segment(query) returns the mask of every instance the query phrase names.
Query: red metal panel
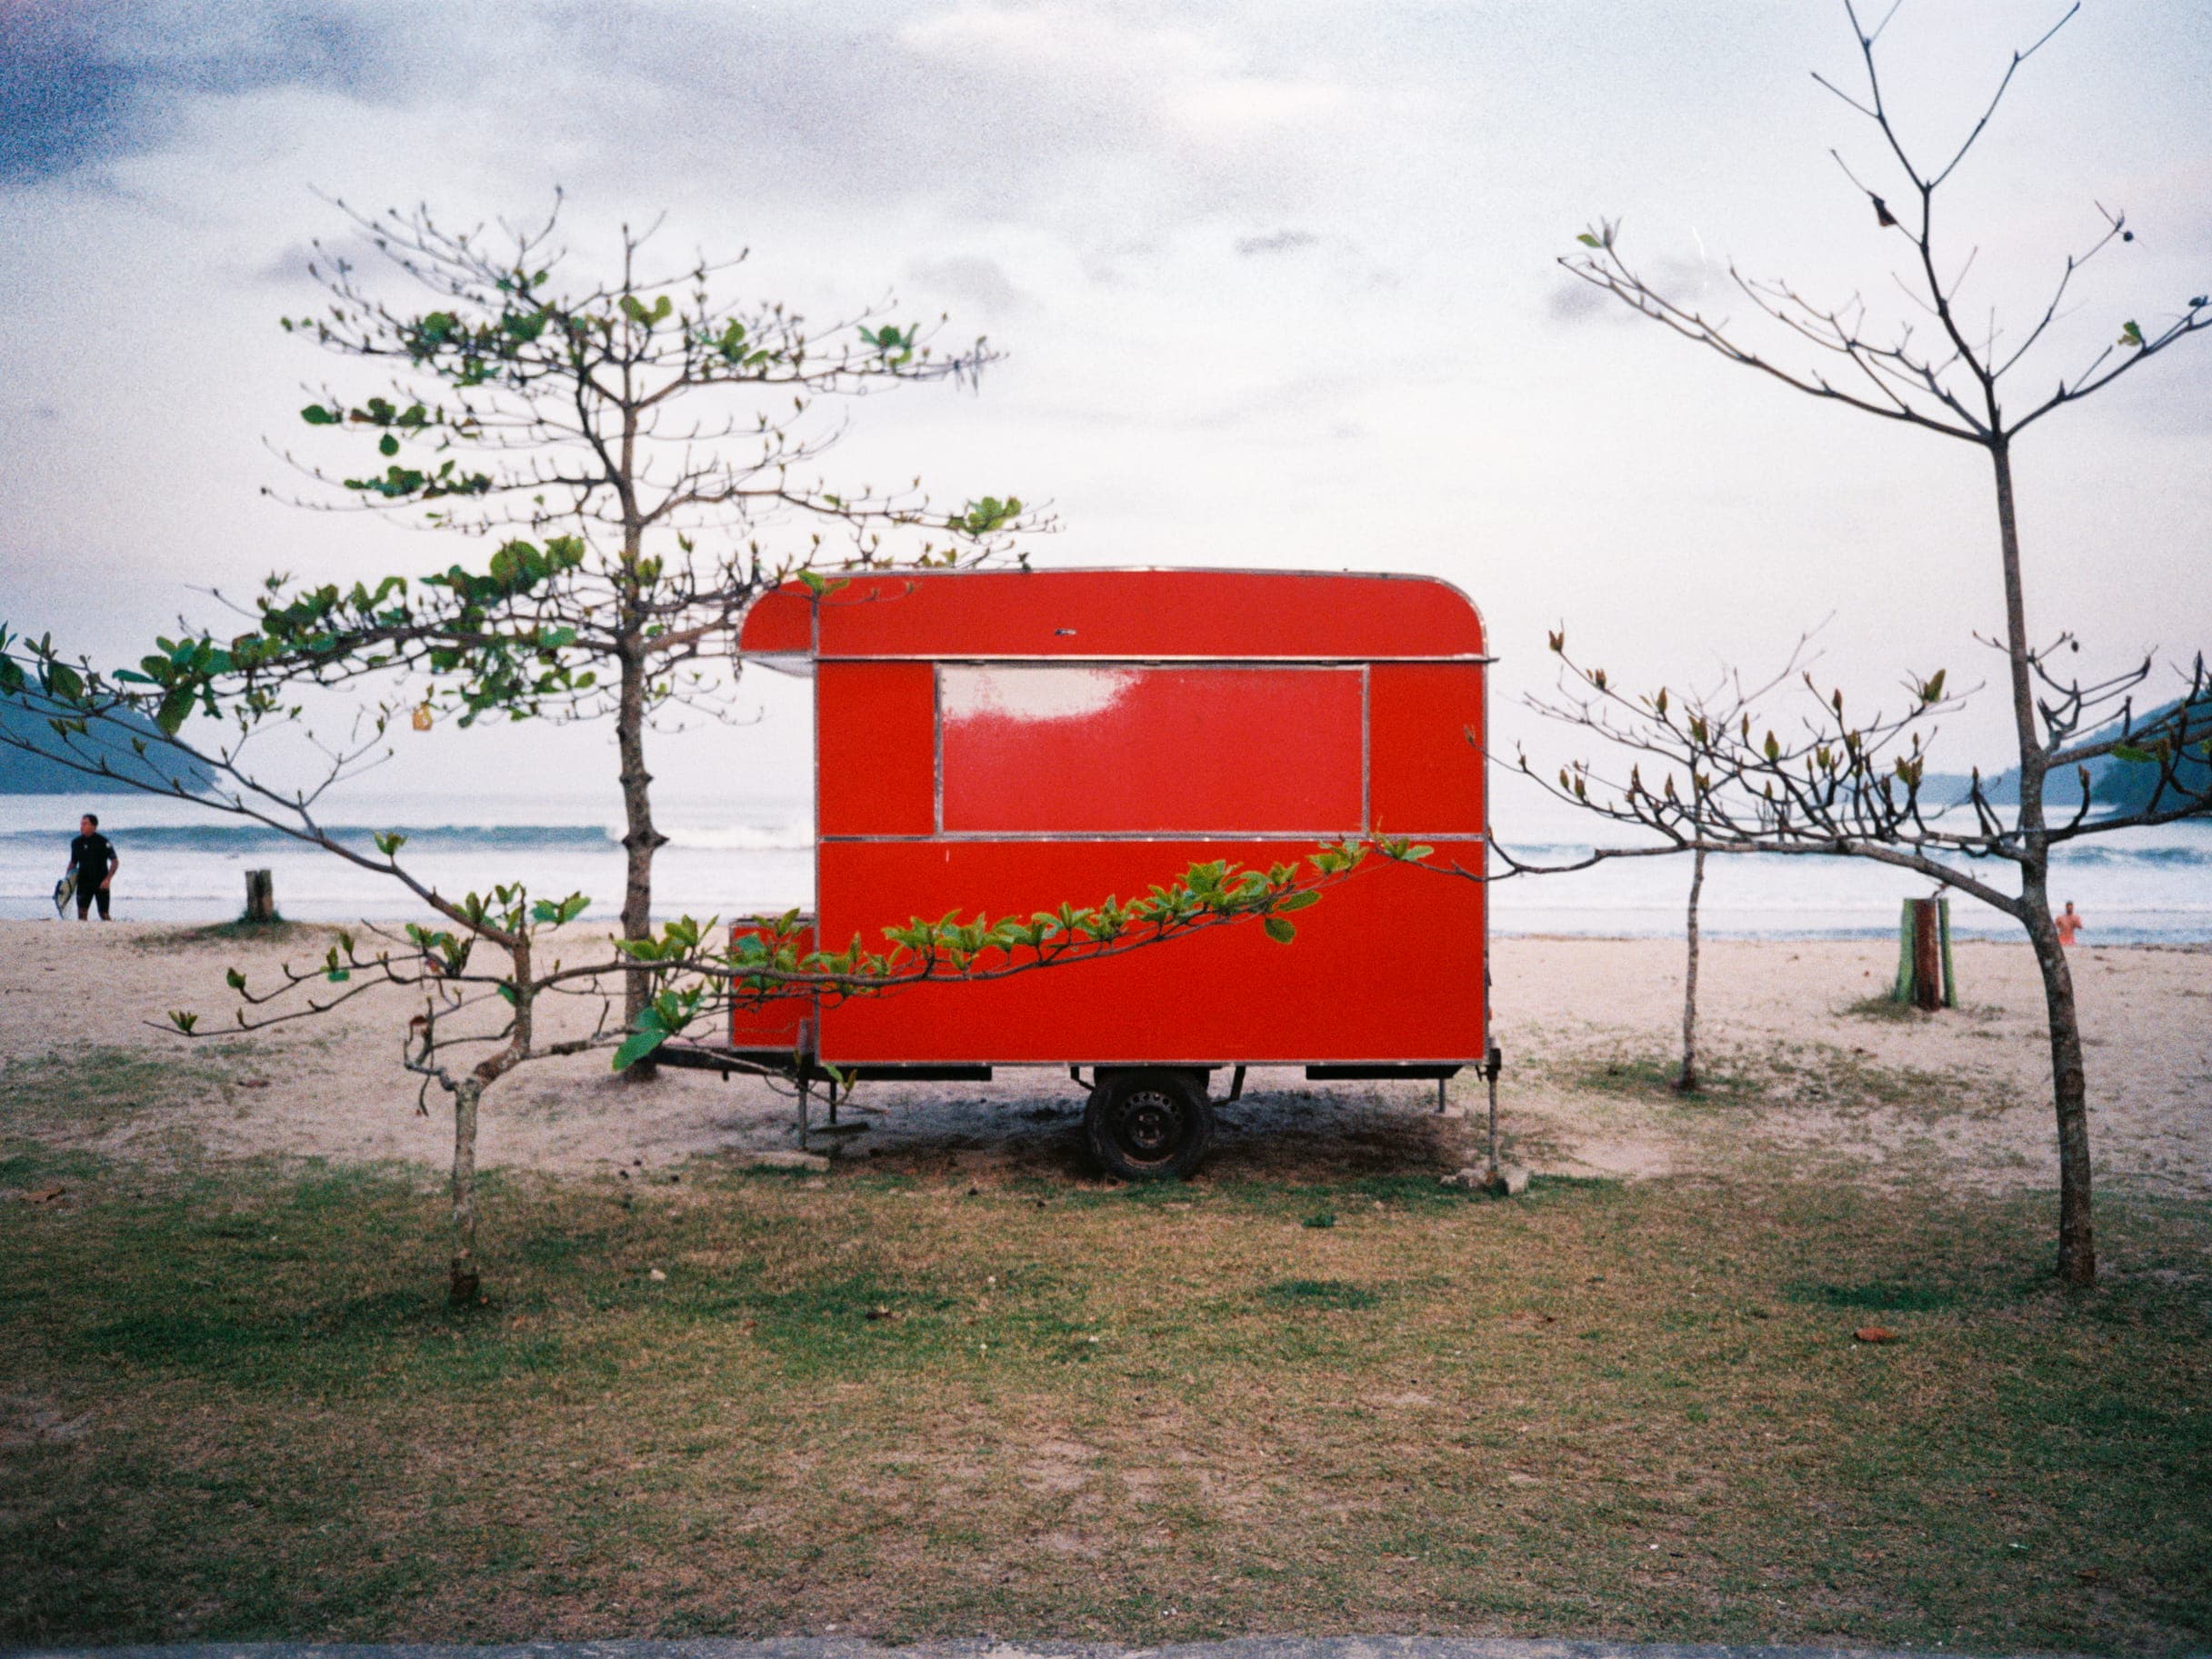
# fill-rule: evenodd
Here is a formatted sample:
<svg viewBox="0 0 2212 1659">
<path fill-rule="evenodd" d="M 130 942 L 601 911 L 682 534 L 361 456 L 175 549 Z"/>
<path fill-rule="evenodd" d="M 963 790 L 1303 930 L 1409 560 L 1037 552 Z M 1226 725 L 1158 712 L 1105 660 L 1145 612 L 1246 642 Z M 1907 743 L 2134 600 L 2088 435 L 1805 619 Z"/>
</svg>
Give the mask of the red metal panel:
<svg viewBox="0 0 2212 1659">
<path fill-rule="evenodd" d="M 946 665 L 938 670 L 943 726 L 943 825 L 949 832 L 1129 833 L 1292 832 L 1335 836 L 1359 831 L 1362 821 L 1362 686 L 1357 669 Z"/>
<path fill-rule="evenodd" d="M 770 592 L 756 602 L 742 625 L 740 642 L 742 651 L 756 655 L 804 655 L 813 649 L 813 620 L 811 597 L 801 585 L 793 584 Z"/>
<path fill-rule="evenodd" d="M 813 996 L 809 994 L 776 998 L 747 1006 L 733 1006 L 730 1038 L 733 1047 L 753 1050 L 795 1050 L 801 1045 L 802 1025 L 814 1013 Z M 793 946 L 800 959 L 814 949 L 815 931 L 811 925 L 801 928 Z M 740 922 L 730 926 L 733 944 L 741 934 L 759 933 L 759 928 Z"/>
<path fill-rule="evenodd" d="M 816 676 L 817 834 L 925 834 L 935 828 L 935 684 L 932 665 L 919 663 L 822 664 Z"/>
<path fill-rule="evenodd" d="M 1484 756 L 1467 731 L 1480 740 L 1484 734 L 1484 668 L 1472 665 L 1378 664 L 1370 670 L 1370 812 L 1376 834 L 1480 834 L 1484 828 Z"/>
<path fill-rule="evenodd" d="M 870 655 L 959 657 L 1024 656 L 1379 659 L 1482 655 L 1485 648 L 1481 621 L 1466 595 L 1436 579 L 1401 575 L 1191 570 L 1009 572 L 866 575 L 851 579 L 820 602 L 820 652 L 824 656 Z M 748 624 L 744 643 L 751 649 L 755 627 Z"/>
<path fill-rule="evenodd" d="M 1484 889 L 1476 882 L 1374 861 L 1296 918 L 1298 940 L 1277 945 L 1252 924 L 1228 926 L 1108 960 L 1027 973 L 993 983 L 926 985 L 824 1007 L 820 1052 L 832 1063 L 1476 1061 L 1484 1051 Z M 1198 860 L 1226 857 L 1262 866 L 1309 850 L 1296 844 L 1167 840 L 1141 842 L 836 843 L 820 848 L 822 938 L 840 947 L 856 933 L 877 944 L 883 924 L 957 909 L 999 915 L 1142 893 Z M 1438 858 L 1481 869 L 1479 844 L 1438 843 Z"/>
</svg>

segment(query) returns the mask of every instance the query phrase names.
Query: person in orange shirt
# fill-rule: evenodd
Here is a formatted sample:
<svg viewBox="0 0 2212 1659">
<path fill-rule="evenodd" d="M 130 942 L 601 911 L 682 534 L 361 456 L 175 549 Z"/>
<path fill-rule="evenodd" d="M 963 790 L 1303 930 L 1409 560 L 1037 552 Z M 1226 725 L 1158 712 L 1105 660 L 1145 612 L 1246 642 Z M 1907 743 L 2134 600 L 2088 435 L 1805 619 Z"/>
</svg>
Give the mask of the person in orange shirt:
<svg viewBox="0 0 2212 1659">
<path fill-rule="evenodd" d="M 2077 934 L 2084 926 L 2084 919 L 2077 914 L 2073 901 L 2066 901 L 2063 912 L 2053 919 L 2061 945 L 2069 948 L 2076 941 Z"/>
</svg>

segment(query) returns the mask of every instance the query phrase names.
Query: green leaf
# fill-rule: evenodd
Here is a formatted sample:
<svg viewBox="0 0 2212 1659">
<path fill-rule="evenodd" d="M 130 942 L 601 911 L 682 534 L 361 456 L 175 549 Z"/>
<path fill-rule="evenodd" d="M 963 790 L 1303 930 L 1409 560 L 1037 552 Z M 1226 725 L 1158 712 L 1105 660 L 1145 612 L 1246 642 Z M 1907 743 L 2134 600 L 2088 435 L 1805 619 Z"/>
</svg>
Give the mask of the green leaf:
<svg viewBox="0 0 2212 1659">
<path fill-rule="evenodd" d="M 1596 235 L 1588 232 L 1577 234 L 1576 239 L 1579 244 L 1595 249 L 1602 245 L 1600 239 Z"/>
<path fill-rule="evenodd" d="M 2116 745 L 2111 752 L 2116 759 L 2134 763 L 2148 763 L 2156 758 L 2150 751 L 2132 744 L 2123 743 Z"/>
<path fill-rule="evenodd" d="M 166 695 L 155 712 L 155 722 L 166 735 L 175 737 L 194 706 L 194 695 L 189 688 L 180 688 Z"/>
<path fill-rule="evenodd" d="M 400 447 L 397 438 L 387 433 L 379 440 L 378 446 L 379 453 L 387 457 L 397 455 Z"/>
<path fill-rule="evenodd" d="M 315 425 L 333 425 L 341 424 L 343 417 L 339 410 L 311 404 L 300 411 L 301 418 L 307 424 Z"/>
<path fill-rule="evenodd" d="M 654 1053 L 666 1042 L 667 1034 L 659 1030 L 643 1030 L 631 1034 L 616 1051 L 613 1060 L 613 1070 L 621 1072 Z"/>
<path fill-rule="evenodd" d="M 1278 913 L 1306 908 L 1320 902 L 1320 894 L 1313 892 L 1302 892 L 1290 894 L 1280 901 L 1276 907 Z"/>
<path fill-rule="evenodd" d="M 1277 943 L 1289 944 L 1295 940 L 1296 929 L 1294 924 L 1280 915 L 1268 915 L 1262 924 L 1266 936 Z"/>
<path fill-rule="evenodd" d="M 2118 344 L 2142 348 L 2146 345 L 2146 340 L 2137 321 L 2129 320 L 2124 324 Z"/>
</svg>

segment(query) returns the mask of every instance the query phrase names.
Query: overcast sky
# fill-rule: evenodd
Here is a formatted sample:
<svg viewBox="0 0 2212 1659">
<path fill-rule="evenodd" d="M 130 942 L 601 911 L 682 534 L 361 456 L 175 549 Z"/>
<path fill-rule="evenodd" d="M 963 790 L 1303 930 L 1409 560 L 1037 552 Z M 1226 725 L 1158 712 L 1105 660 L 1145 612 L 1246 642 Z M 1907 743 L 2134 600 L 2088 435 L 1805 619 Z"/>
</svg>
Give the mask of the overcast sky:
<svg viewBox="0 0 2212 1659">
<path fill-rule="evenodd" d="M 826 318 L 884 296 L 1007 350 L 977 392 L 917 387 L 861 405 L 833 476 L 925 476 L 941 497 L 1010 492 L 1054 504 L 1066 529 L 1036 550 L 1046 563 L 1352 567 L 1439 573 L 1482 604 L 1501 660 L 1496 736 L 1536 735 L 1503 698 L 1546 677 L 1544 631 L 1562 622 L 1598 661 L 1636 682 L 1768 663 L 1825 617 L 1826 675 L 1873 693 L 1910 669 L 1987 676 L 1970 632 L 2001 624 L 1989 479 L 1980 450 L 1811 404 L 1601 303 L 1553 263 L 1593 216 L 1623 215 L 1631 255 L 1716 307 L 1726 261 L 1902 313 L 1873 216 L 1827 151 L 1879 176 L 1878 135 L 1808 75 L 1850 76 L 1856 52 L 1839 5 L 1666 3 L 724 5 L 129 4 L 0 1 L 0 615 L 112 656 L 270 567 L 336 577 L 427 567 L 466 551 L 382 523 L 311 515 L 261 497 L 325 360 L 275 323 L 313 303 L 306 245 L 345 228 L 318 192 L 372 206 L 427 201 L 449 219 L 542 212 L 560 185 L 580 268 L 616 225 L 662 215 L 671 258 L 752 249 L 738 283 Z M 2017 396 L 2046 391 L 2137 318 L 2147 328 L 2212 284 L 2212 8 L 2195 0 L 2093 0 L 2022 75 L 1955 185 L 1953 258 L 1977 247 L 1968 307 L 2024 323 L 2106 206 L 2126 209 L 2138 239 L 2099 258 Z M 2212 642 L 2212 351 L 2195 340 L 2104 396 L 2035 428 L 2020 452 L 2031 621 L 2079 633 L 2099 661 Z M 1884 39 L 1904 132 L 1934 150 L 1964 134 L 2005 65 L 2062 6 L 1911 0 Z M 696 787 L 804 765 L 803 703 L 769 692 L 765 725 L 676 743 L 659 768 Z M 436 733 L 411 753 L 423 779 L 528 781 L 599 737 Z M 1938 765 L 1991 759 L 2004 741 L 1997 700 L 1986 695 Z"/>
</svg>

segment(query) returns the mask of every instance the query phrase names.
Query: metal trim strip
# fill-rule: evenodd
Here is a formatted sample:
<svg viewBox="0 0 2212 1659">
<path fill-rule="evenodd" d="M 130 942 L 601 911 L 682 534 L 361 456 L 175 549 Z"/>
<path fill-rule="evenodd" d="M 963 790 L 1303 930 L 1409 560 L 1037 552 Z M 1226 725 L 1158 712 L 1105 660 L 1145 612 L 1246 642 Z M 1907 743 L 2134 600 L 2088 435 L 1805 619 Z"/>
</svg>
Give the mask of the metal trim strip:
<svg viewBox="0 0 2212 1659">
<path fill-rule="evenodd" d="M 1484 1062 L 1461 1056 L 1411 1057 L 1380 1062 L 1368 1057 L 1326 1059 L 1296 1058 L 1219 1058 L 1191 1056 L 1167 1056 L 1139 1059 L 1112 1058 L 1098 1060 L 1086 1057 L 1048 1060 L 1005 1060 L 932 1059 L 926 1061 L 877 1061 L 818 1054 L 816 1061 L 840 1067 L 887 1064 L 979 1067 L 1005 1070 L 1048 1069 L 1061 1072 L 1071 1065 L 1080 1068 L 1104 1066 L 1110 1069 L 1178 1066 L 1220 1069 L 1241 1065 L 1252 1068 L 1295 1069 L 1314 1065 L 1479 1066 Z"/>
<path fill-rule="evenodd" d="M 1363 837 L 1372 834 L 1372 663 L 1362 662 L 1359 672 L 1361 705 L 1360 721 L 1361 755 L 1361 834 Z"/>
<path fill-rule="evenodd" d="M 944 832 L 928 834 L 836 834 L 816 837 L 816 844 L 903 844 L 926 845 L 944 844 L 1061 843 L 1082 844 L 1099 843 L 1247 842 L 1303 842 L 1364 834 L 1357 829 L 1249 832 L 1217 830 L 1151 830 L 1133 832 L 993 832 L 976 831 Z M 1460 832 L 1407 832 L 1392 839 L 1486 845 L 1486 835 Z"/>
<path fill-rule="evenodd" d="M 1379 664 L 1422 664 L 1487 666 L 1498 660 L 1492 655 L 1340 655 L 1280 656 L 1194 655 L 1068 654 L 886 653 L 816 655 L 810 660 L 826 663 L 886 662 L 923 662 L 965 665 L 988 665 L 1009 663 L 1062 665 L 1205 665 L 1275 667 L 1358 667 Z M 771 659 L 762 656 L 744 659 L 766 665 Z"/>
</svg>

